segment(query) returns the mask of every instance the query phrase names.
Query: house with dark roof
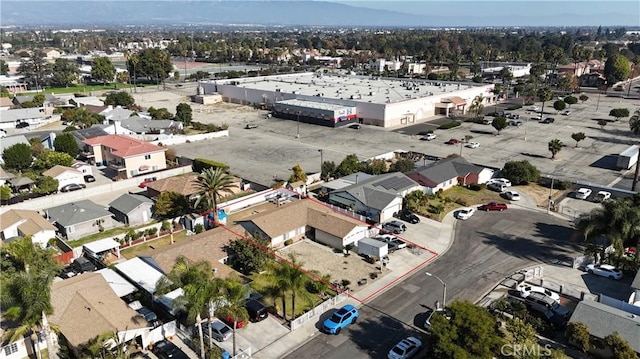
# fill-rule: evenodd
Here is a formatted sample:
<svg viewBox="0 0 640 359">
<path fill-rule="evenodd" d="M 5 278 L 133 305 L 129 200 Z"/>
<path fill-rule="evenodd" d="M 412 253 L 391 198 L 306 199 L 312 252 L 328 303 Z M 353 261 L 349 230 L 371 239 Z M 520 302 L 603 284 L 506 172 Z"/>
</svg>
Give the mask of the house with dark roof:
<svg viewBox="0 0 640 359">
<path fill-rule="evenodd" d="M 99 166 L 107 166 L 111 169 L 117 171 L 116 178 L 132 178 L 146 173 L 153 172 L 167 168 L 165 153 L 166 148 L 132 138 L 132 137 L 121 135 L 106 135 L 83 140 L 83 152 Z"/>
<path fill-rule="evenodd" d="M 409 193 L 416 190 L 421 190 L 420 185 L 404 174 L 399 172 L 394 172 L 358 180 L 356 176 L 356 182 L 346 187 L 330 192 L 328 198 L 328 203 L 344 208 L 349 209 L 370 219 L 377 222 L 383 222 L 392 218 L 394 214 L 402 209 L 404 196 Z"/>
<path fill-rule="evenodd" d="M 595 351 L 602 357 L 611 357 L 611 352 L 606 345 L 605 338 L 615 332 L 628 342 L 636 353 L 640 354 L 640 315 L 634 314 L 626 311 L 603 303 L 590 300 L 584 300 L 579 302 L 569 321 L 571 323 L 582 323 L 586 325 L 592 338 L 592 342 L 597 342 Z"/>
<path fill-rule="evenodd" d="M 410 178 L 422 186 L 424 191 L 430 194 L 434 194 L 441 190 L 443 191 L 455 186 L 460 185 L 480 184 L 485 183 L 493 177 L 494 170 L 472 164 L 461 157 L 456 156 L 454 157 L 446 158 L 416 169 L 405 174 Z"/>
<path fill-rule="evenodd" d="M 338 249 L 342 249 L 349 244 L 356 244 L 359 240 L 368 236 L 368 225 L 355 219 L 339 213 L 312 199 L 306 199 L 289 202 L 237 222 L 247 232 L 253 235 L 257 233 L 263 238 L 269 240 L 272 248 L 282 248 L 287 240 L 296 241 L 304 237 L 309 238 Z"/>
<path fill-rule="evenodd" d="M 16 177 L 15 175 L 9 172 L 6 172 L 1 166 L 0 168 L 0 186 L 5 185 L 8 181 L 9 180 Z"/>
<path fill-rule="evenodd" d="M 33 243 L 45 248 L 47 247 L 49 241 L 56 236 L 56 228 L 39 214 L 35 211 L 15 209 L 12 209 L 0 215 L 0 236 L 3 241 L 9 241 L 15 238 L 22 238 L 30 236 Z"/>
<path fill-rule="evenodd" d="M 88 128 L 83 129 L 79 129 L 71 132 L 75 139 L 77 143 L 80 150 L 79 154 L 79 158 L 92 164 L 96 164 L 93 160 L 93 154 L 85 145 L 83 141 L 89 139 L 101 136 L 105 136 L 110 134 L 101 128 L 96 126 L 93 126 Z"/>
<path fill-rule="evenodd" d="M 127 225 L 137 225 L 146 223 L 150 221 L 152 216 L 152 209 L 154 202 L 150 199 L 144 196 L 136 194 L 123 194 L 109 204 L 109 211 L 113 213 L 115 217 L 118 221 Z"/>
<path fill-rule="evenodd" d="M 113 219 L 113 214 L 103 207 L 89 200 L 82 200 L 43 210 L 46 218 L 57 227 L 60 234 L 71 240 L 77 239 L 87 235 L 95 233 L 98 231 L 107 230 L 116 227 L 118 222 Z"/>
</svg>

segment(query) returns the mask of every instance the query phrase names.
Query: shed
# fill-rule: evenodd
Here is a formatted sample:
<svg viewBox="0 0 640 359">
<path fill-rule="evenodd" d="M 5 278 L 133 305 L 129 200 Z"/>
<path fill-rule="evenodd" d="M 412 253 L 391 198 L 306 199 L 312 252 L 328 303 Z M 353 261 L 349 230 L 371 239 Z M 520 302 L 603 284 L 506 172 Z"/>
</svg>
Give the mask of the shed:
<svg viewBox="0 0 640 359">
<path fill-rule="evenodd" d="M 365 256 L 381 258 L 388 255 L 388 245 L 387 243 L 370 238 L 366 237 L 358 241 L 358 253 Z"/>
<path fill-rule="evenodd" d="M 120 259 L 120 243 L 110 238 L 103 239 L 88 243 L 83 245 L 83 250 L 90 256 L 95 258 L 99 258 L 106 252 L 112 252 Z"/>
</svg>

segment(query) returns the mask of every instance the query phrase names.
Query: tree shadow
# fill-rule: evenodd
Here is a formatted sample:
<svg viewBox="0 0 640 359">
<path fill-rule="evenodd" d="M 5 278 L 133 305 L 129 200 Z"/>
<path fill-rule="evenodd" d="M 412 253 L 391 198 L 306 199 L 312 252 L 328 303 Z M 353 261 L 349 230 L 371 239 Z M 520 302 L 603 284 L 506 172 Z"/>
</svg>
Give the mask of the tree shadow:
<svg viewBox="0 0 640 359">
<path fill-rule="evenodd" d="M 598 136 L 589 136 L 589 138 L 598 141 L 608 143 L 619 144 L 623 144 L 631 146 L 637 143 L 637 140 L 629 139 L 625 139 L 612 137 Z M 616 130 L 618 131 L 607 131 L 608 134 L 618 135 L 628 137 L 629 133 L 624 134 L 623 135 L 624 131 Z M 619 134 L 615 132 L 620 132 Z"/>
<path fill-rule="evenodd" d="M 488 130 L 470 130 L 471 133 L 480 134 L 492 135 L 496 132 Z"/>
<path fill-rule="evenodd" d="M 589 165 L 591 167 L 600 168 L 604 169 L 617 170 L 617 161 L 618 155 L 614 154 L 609 154 L 611 155 L 605 155 Z"/>
<path fill-rule="evenodd" d="M 521 152 L 521 155 L 528 157 L 535 158 L 547 158 L 547 156 L 546 155 L 542 155 L 533 153 L 525 152 Z"/>
<path fill-rule="evenodd" d="M 424 335 L 403 325 L 403 323 L 392 317 L 385 314 L 375 317 L 373 317 L 358 322 L 356 326 L 349 331 L 350 340 L 361 350 L 367 354 L 369 358 L 387 358 L 388 352 L 392 345 L 409 336 L 416 337 L 424 342 Z"/>
</svg>

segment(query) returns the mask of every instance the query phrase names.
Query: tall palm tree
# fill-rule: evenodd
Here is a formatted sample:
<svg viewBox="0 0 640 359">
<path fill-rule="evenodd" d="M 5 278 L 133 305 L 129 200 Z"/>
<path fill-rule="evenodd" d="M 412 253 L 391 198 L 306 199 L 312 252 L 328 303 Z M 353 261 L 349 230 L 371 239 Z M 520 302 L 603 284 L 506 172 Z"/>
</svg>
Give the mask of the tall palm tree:
<svg viewBox="0 0 640 359">
<path fill-rule="evenodd" d="M 557 139 L 552 139 L 548 144 L 548 148 L 549 150 L 552 154 L 552 159 L 555 159 L 556 154 L 559 153 L 563 146 L 563 144 L 561 140 Z"/>
<path fill-rule="evenodd" d="M 473 100 L 471 105 L 469 108 L 470 111 L 475 113 L 477 118 L 481 114 L 484 108 L 484 98 L 482 94 L 476 96 Z"/>
<path fill-rule="evenodd" d="M 289 289 L 291 293 L 292 299 L 292 320 L 295 320 L 296 316 L 295 310 L 296 298 L 298 294 L 304 295 L 306 293 L 305 286 L 309 279 L 306 273 L 302 271 L 301 267 L 304 263 L 298 261 L 292 253 L 289 258 L 290 262 L 289 270 L 287 272 L 289 285 Z"/>
<path fill-rule="evenodd" d="M 640 109 L 637 109 L 632 116 L 629 121 L 630 128 L 631 132 L 637 136 L 640 135 Z M 640 163 L 637 162 L 636 164 L 634 176 L 631 191 L 635 191 L 638 180 L 638 176 L 640 175 Z"/>
<path fill-rule="evenodd" d="M 222 168 L 209 168 L 204 170 L 197 178 L 195 195 L 197 198 L 194 206 L 197 207 L 204 200 L 208 208 L 213 214 L 213 219 L 214 225 L 218 225 L 218 218 L 217 209 L 218 201 L 226 195 L 233 194 L 232 188 L 236 188 L 237 186 L 234 182 L 234 177 L 224 172 Z"/>
<path fill-rule="evenodd" d="M 605 236 L 611 241 L 613 246 L 618 254 L 622 254 L 623 248 L 638 243 L 634 243 L 640 236 L 640 208 L 630 198 L 622 198 L 605 201 L 602 206 L 580 216 L 576 221 L 576 228 L 583 236 L 586 241 L 592 241 L 600 236 Z"/>
<path fill-rule="evenodd" d="M 288 274 L 289 268 L 288 264 L 283 261 L 274 261 L 269 264 L 268 275 L 271 282 L 271 289 L 275 292 L 280 293 L 282 300 L 282 304 L 283 318 L 287 321 L 286 306 L 286 295 L 290 288 L 289 278 Z"/>
<path fill-rule="evenodd" d="M 537 93 L 536 93 L 540 101 L 542 101 L 542 108 L 541 113 L 545 113 L 544 112 L 545 103 L 553 98 L 553 94 L 550 88 L 549 87 L 546 87 L 538 89 Z"/>
<path fill-rule="evenodd" d="M 222 306 L 217 310 L 216 314 L 233 319 L 233 356 L 236 356 L 236 330 L 238 322 L 246 322 L 249 318 L 248 313 L 244 305 L 248 296 L 249 292 L 247 288 L 238 277 L 233 276 L 222 282 L 223 302 Z"/>
</svg>

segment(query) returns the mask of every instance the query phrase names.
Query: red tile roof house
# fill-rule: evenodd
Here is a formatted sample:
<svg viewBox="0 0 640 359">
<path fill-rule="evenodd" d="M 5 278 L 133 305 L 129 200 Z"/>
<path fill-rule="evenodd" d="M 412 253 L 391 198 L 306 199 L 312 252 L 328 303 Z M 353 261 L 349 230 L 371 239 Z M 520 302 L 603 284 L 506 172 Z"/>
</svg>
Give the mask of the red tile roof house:
<svg viewBox="0 0 640 359">
<path fill-rule="evenodd" d="M 84 152 L 90 153 L 89 157 L 97 166 L 106 166 L 113 170 L 117 171 L 117 178 L 125 179 L 164 169 L 167 167 L 165 154 L 166 148 L 142 141 L 123 135 L 105 135 L 84 140 L 85 147 Z"/>
</svg>

